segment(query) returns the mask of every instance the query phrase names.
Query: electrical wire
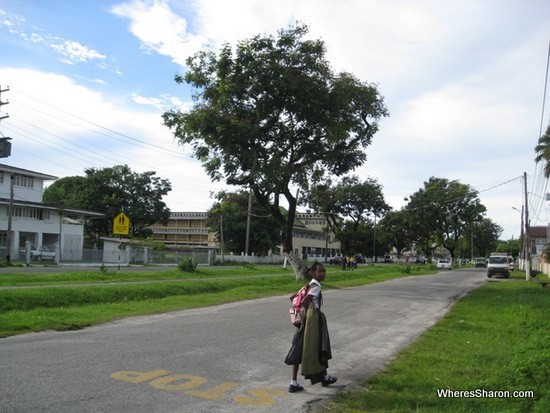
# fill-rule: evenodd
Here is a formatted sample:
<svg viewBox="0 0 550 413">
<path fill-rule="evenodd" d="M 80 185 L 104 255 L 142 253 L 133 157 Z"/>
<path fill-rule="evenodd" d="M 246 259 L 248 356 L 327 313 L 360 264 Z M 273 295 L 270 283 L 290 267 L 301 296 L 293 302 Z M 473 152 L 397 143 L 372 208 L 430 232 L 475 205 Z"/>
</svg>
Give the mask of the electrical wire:
<svg viewBox="0 0 550 413">
<path fill-rule="evenodd" d="M 542 194 L 546 194 L 548 183 L 548 179 L 545 175 L 544 170 L 544 162 L 535 163 L 535 170 L 533 176 L 533 183 L 528 202 L 529 208 L 534 218 L 532 223 L 534 224 L 540 221 L 544 206 L 544 202 L 547 198 Z M 550 40 L 549 43 L 547 56 L 545 77 L 543 91 L 540 125 L 539 126 L 539 137 L 537 140 L 537 144 L 543 134 L 543 129 L 545 114 L 545 109 L 550 63 Z M 550 162 L 548 159 L 546 162 Z"/>
</svg>

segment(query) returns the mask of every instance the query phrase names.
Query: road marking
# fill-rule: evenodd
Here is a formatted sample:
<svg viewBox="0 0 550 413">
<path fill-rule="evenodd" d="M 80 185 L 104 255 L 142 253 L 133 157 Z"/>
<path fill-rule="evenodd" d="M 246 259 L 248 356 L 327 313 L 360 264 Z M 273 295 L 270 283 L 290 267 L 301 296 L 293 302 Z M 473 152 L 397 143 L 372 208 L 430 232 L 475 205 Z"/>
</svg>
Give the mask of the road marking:
<svg viewBox="0 0 550 413">
<path fill-rule="evenodd" d="M 154 380 L 149 383 L 152 387 L 162 390 L 169 390 L 173 391 L 182 390 L 189 390 L 207 383 L 207 379 L 199 376 L 195 376 L 183 374 L 170 374 L 170 375 L 160 378 Z M 171 384 L 177 382 L 183 379 L 187 380 L 187 383 L 177 384 Z"/>
<path fill-rule="evenodd" d="M 270 406 L 276 403 L 276 398 L 285 396 L 288 393 L 281 390 L 272 388 L 253 388 L 247 389 L 245 394 L 237 394 L 232 397 L 229 392 L 239 386 L 239 383 L 230 381 L 221 383 L 210 389 L 197 389 L 208 384 L 208 379 L 201 376 L 175 373 L 165 370 L 156 370 L 148 372 L 132 371 L 121 371 L 110 374 L 110 378 L 133 384 L 140 384 L 148 382 L 149 385 L 159 390 L 168 391 L 181 391 L 190 396 L 200 398 L 211 400 L 227 400 L 232 398 L 234 402 L 238 404 L 257 407 L 266 406 Z"/>
</svg>

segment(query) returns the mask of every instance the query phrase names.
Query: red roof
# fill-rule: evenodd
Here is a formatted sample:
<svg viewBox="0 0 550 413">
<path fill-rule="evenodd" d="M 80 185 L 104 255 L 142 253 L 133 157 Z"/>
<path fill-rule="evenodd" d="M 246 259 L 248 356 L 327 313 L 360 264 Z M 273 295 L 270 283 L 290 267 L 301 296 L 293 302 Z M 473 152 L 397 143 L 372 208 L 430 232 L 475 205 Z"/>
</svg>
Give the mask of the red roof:
<svg viewBox="0 0 550 413">
<path fill-rule="evenodd" d="M 530 226 L 528 230 L 528 234 L 530 238 L 548 238 L 547 235 L 548 226 Z"/>
</svg>

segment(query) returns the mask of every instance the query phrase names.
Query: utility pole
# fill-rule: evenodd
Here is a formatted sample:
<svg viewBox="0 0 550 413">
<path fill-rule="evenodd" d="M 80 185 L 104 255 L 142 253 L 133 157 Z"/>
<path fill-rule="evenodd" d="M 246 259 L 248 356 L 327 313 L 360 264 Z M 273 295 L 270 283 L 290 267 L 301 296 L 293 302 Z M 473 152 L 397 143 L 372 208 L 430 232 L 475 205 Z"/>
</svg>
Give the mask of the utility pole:
<svg viewBox="0 0 550 413">
<path fill-rule="evenodd" d="M 14 176 L 10 174 L 10 196 L 8 208 L 8 222 L 6 242 L 7 244 L 6 261 L 8 264 L 11 262 L 12 238 L 11 234 L 12 232 L 12 223 L 13 209 L 14 187 Z"/>
<path fill-rule="evenodd" d="M 223 213 L 220 213 L 220 246 L 221 258 L 222 264 L 224 261 L 224 230 L 223 217 Z"/>
<path fill-rule="evenodd" d="M 529 223 L 528 206 L 527 183 L 527 175 L 524 171 L 524 195 L 525 201 L 524 199 L 525 205 L 525 244 L 524 242 L 525 248 L 526 274 L 526 281 L 531 281 L 531 245 L 529 233 L 529 228 L 530 224 Z"/>
<path fill-rule="evenodd" d="M 0 139 L 0 158 L 10 157 L 11 153 L 11 143 L 8 141 L 12 139 L 8 137 L 4 137 L 2 133 L 2 137 Z M 2 101 L 1 96 L 2 92 L 4 92 L 9 91 L 9 87 L 3 90 L 1 86 L 0 87 L 0 121 L 9 117 L 8 113 L 7 115 L 2 116 L 1 112 L 1 108 L 4 104 L 5 105 L 10 103 L 7 101 Z"/>
<path fill-rule="evenodd" d="M 249 250 L 250 229 L 251 217 L 252 196 L 252 190 L 250 190 L 249 193 L 248 198 L 247 219 L 246 235 L 245 248 L 245 255 L 248 256 Z"/>
<path fill-rule="evenodd" d="M 1 96 L 2 92 L 6 92 L 9 91 L 9 87 L 5 88 L 7 89 L 2 89 L 1 84 L 0 87 L 0 108 L 4 105 L 9 104 L 9 102 L 8 101 L 4 102 L 1 100 Z M 4 119 L 9 117 L 9 115 L 7 114 L 3 116 L 2 117 L 0 112 L 0 120 Z"/>
</svg>

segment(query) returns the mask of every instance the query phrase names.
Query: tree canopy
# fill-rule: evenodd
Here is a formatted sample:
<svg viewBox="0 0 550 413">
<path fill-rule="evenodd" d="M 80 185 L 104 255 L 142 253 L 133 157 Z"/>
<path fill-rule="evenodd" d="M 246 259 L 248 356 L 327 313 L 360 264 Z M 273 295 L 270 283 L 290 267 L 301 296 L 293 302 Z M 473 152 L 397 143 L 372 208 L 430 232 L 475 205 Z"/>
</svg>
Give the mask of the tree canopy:
<svg viewBox="0 0 550 413">
<path fill-rule="evenodd" d="M 544 169 L 544 173 L 546 178 L 550 177 L 550 124 L 546 130 L 544 134 L 540 137 L 538 143 L 535 148 L 536 155 L 535 160 L 537 163 L 541 161 L 545 161 Z"/>
<path fill-rule="evenodd" d="M 424 187 L 412 195 L 406 208 L 413 222 L 421 223 L 417 232 L 423 237 L 442 246 L 449 251 L 452 258 L 456 257 L 456 251 L 460 239 L 472 225 L 481 221 L 486 210 L 479 200 L 477 192 L 467 184 L 463 184 L 455 180 L 451 181 L 447 179 L 431 177 L 428 181 L 424 183 Z"/>
<path fill-rule="evenodd" d="M 350 255 L 366 252 L 365 245 L 366 236 L 368 232 L 368 216 L 380 217 L 391 209 L 384 199 L 381 186 L 374 178 L 368 178 L 362 181 L 356 176 L 346 176 L 339 182 L 333 185 L 328 181 L 313 187 L 307 197 L 308 204 L 317 212 L 325 214 L 329 228 L 341 242 L 343 253 Z"/>
<path fill-rule="evenodd" d="M 151 231 L 145 228 L 156 222 L 166 222 L 171 212 L 161 198 L 171 190 L 171 185 L 168 180 L 155 177 L 156 173 L 151 171 L 140 173 L 133 172 L 126 164 L 102 169 L 90 168 L 85 170 L 85 176 L 66 177 L 56 181 L 45 190 L 43 198 L 44 203 L 61 207 L 68 207 L 79 208 L 106 214 L 105 218 L 89 220 L 85 225 L 86 236 L 95 242 L 102 236 L 109 236 L 112 232 L 112 222 L 115 216 L 123 211 L 131 220 L 130 235 L 141 237 L 149 236 Z"/>
<path fill-rule="evenodd" d="M 416 235 L 414 231 L 414 227 L 406 208 L 399 211 L 391 211 L 386 214 L 378 224 L 379 232 L 381 234 L 380 239 L 385 241 L 397 251 L 397 256 L 400 259 L 403 252 L 407 249 L 412 247 L 417 239 Z"/>
<path fill-rule="evenodd" d="M 325 46 L 322 40 L 306 40 L 307 26 L 299 24 L 279 31 L 277 36 L 258 35 L 240 42 L 233 48 L 226 43 L 217 54 L 206 49 L 188 59 L 187 64 L 189 68 L 185 74 L 176 76 L 177 83 L 185 82 L 195 87 L 194 106 L 188 111 L 173 109 L 163 114 L 164 124 L 169 127 L 180 142 L 192 145 L 194 152 L 211 178 L 252 190 L 258 202 L 270 212 L 282 230 L 283 252 L 292 252 L 292 231 L 297 205 L 296 189 L 306 192 L 311 185 L 330 175 L 344 175 L 364 163 L 366 159 L 365 149 L 378 129 L 377 119 L 389 115 L 375 84 L 361 81 L 349 73 L 334 73 L 325 57 Z"/>
<path fill-rule="evenodd" d="M 223 248 L 228 251 L 242 252 L 246 251 L 246 240 L 249 193 L 243 191 L 234 193 L 221 192 L 218 196 L 219 202 L 215 203 L 208 212 L 207 225 L 216 234 L 219 241 L 223 241 Z M 256 200 L 252 198 L 249 236 L 249 245 L 248 252 L 257 255 L 265 256 L 271 250 L 280 244 L 280 230 L 267 210 L 260 205 Z"/>
</svg>

